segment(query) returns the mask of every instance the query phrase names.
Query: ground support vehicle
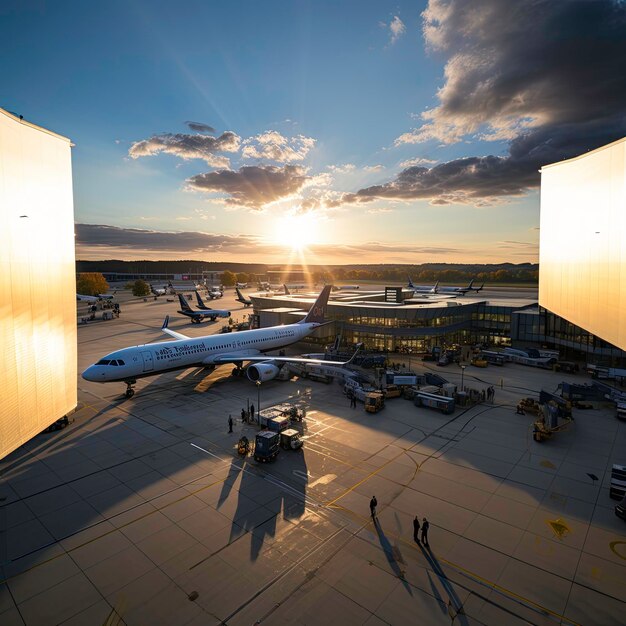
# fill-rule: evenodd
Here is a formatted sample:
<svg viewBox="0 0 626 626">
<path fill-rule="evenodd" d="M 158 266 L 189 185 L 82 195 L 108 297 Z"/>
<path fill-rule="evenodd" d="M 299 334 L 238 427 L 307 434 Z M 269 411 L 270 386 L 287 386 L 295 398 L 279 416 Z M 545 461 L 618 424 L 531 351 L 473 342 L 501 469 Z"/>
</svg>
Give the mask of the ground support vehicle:
<svg viewBox="0 0 626 626">
<path fill-rule="evenodd" d="M 238 443 L 237 450 L 239 455 L 245 456 L 249 453 L 250 447 L 250 442 L 246 436 L 242 436 Z"/>
<path fill-rule="evenodd" d="M 541 412 L 541 406 L 537 401 L 532 398 L 522 398 L 517 405 L 517 412 L 523 414 L 527 413 L 539 416 Z"/>
<path fill-rule="evenodd" d="M 626 521 L 626 496 L 624 496 L 620 503 L 615 506 L 615 512 L 616 516 Z"/>
<path fill-rule="evenodd" d="M 384 393 L 384 397 L 387 398 L 391 398 L 400 397 L 401 393 L 401 389 L 396 385 L 394 384 L 390 384 L 385 388 Z"/>
<path fill-rule="evenodd" d="M 488 360 L 477 357 L 475 357 L 471 359 L 470 364 L 473 366 L 477 367 L 484 368 L 488 367 Z"/>
<path fill-rule="evenodd" d="M 540 405 L 541 412 L 539 418 L 533 424 L 533 439 L 537 442 L 541 442 L 552 437 L 552 435 L 567 429 L 572 421 L 572 416 L 564 416 L 560 411 L 560 407 L 552 401 L 547 404 Z M 563 418 L 559 424 L 559 416 Z"/>
<path fill-rule="evenodd" d="M 278 454 L 280 450 L 279 445 L 280 437 L 279 433 L 270 431 L 269 430 L 257 433 L 255 441 L 254 459 L 258 462 L 265 462 L 272 461 Z"/>
<path fill-rule="evenodd" d="M 626 403 L 621 402 L 623 403 L 618 403 L 616 406 L 616 415 L 618 419 L 622 420 L 626 420 Z"/>
<path fill-rule="evenodd" d="M 417 406 L 422 406 L 436 409 L 445 414 L 452 414 L 455 409 L 455 399 L 431 393 L 425 392 L 422 390 L 416 390 L 414 397 L 414 404 Z"/>
<path fill-rule="evenodd" d="M 366 392 L 364 399 L 364 403 L 366 412 L 376 413 L 384 408 L 384 397 L 382 393 L 378 392 Z"/>
<path fill-rule="evenodd" d="M 300 438 L 300 434 L 297 430 L 293 429 L 288 429 L 280 432 L 280 445 L 283 449 L 290 450 L 298 450 L 303 446 L 303 442 Z"/>
</svg>

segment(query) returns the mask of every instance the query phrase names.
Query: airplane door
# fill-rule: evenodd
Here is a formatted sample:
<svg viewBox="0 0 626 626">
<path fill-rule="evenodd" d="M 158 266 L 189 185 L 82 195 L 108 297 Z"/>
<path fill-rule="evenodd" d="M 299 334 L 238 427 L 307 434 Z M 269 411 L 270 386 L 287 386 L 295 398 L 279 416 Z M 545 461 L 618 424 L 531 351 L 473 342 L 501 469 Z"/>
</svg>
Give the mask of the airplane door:
<svg viewBox="0 0 626 626">
<path fill-rule="evenodd" d="M 153 370 L 153 357 L 151 353 L 151 352 L 146 351 L 142 353 L 144 367 L 143 370 L 144 372 L 148 372 Z"/>
</svg>

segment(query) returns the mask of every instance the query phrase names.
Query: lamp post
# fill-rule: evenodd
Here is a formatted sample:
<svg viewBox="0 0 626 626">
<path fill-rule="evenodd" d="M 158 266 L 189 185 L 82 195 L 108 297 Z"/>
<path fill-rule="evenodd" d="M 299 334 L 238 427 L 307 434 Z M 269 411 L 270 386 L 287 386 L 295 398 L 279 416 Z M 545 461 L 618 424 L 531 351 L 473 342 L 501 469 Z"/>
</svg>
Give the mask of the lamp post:
<svg viewBox="0 0 626 626">
<path fill-rule="evenodd" d="M 257 414 L 259 425 L 260 423 L 260 412 L 261 408 L 260 403 L 260 395 L 261 381 L 257 380 L 256 382 L 257 392 Z"/>
<path fill-rule="evenodd" d="M 464 391 L 464 385 L 463 387 L 464 379 L 464 371 L 466 367 L 465 365 L 460 365 L 461 369 L 461 391 Z"/>
</svg>

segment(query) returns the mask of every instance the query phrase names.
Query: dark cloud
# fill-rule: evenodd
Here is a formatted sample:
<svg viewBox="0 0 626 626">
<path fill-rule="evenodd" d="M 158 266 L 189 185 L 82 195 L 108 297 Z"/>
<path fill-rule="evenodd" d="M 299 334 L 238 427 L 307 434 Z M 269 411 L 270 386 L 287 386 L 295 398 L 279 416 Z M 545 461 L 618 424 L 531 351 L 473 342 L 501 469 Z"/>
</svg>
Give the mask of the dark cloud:
<svg viewBox="0 0 626 626">
<path fill-rule="evenodd" d="M 81 247 L 94 249 L 104 247 L 130 251 L 166 251 L 179 253 L 202 252 L 248 252 L 258 241 L 257 237 L 244 235 L 237 236 L 190 231 L 184 232 L 171 232 L 131 228 L 123 228 L 107 225 L 75 224 L 76 244 Z"/>
<path fill-rule="evenodd" d="M 231 164 L 228 158 L 215 154 L 221 152 L 237 152 L 241 144 L 241 139 L 235 132 L 227 131 L 217 137 L 195 134 L 172 134 L 168 133 L 153 136 L 148 139 L 136 142 L 129 148 L 129 155 L 134 159 L 144 156 L 151 156 L 162 152 L 174 155 L 184 159 L 201 159 L 211 166 L 225 168 Z"/>
<path fill-rule="evenodd" d="M 378 197 L 403 199 L 428 198 L 435 204 L 454 202 L 491 202 L 497 197 L 523 194 L 528 189 L 539 185 L 538 169 L 544 165 L 580 154 L 626 135 L 626 73 L 623 68 L 626 57 L 626 4 L 609 0 L 520 0 L 510 3 L 499 0 L 431 0 L 423 15 L 426 44 L 432 49 L 446 54 L 445 83 L 437 94 L 440 104 L 422 115 L 424 122 L 422 126 L 397 138 L 396 144 L 417 143 L 431 139 L 451 144 L 470 135 L 486 140 L 508 140 L 508 155 L 462 158 L 430 168 L 408 167 L 389 183 L 364 189 L 347 197 L 348 201 L 366 201 Z"/>
<path fill-rule="evenodd" d="M 197 122 L 190 121 L 186 121 L 185 124 L 192 130 L 198 132 L 202 132 L 215 133 L 216 131 L 214 128 L 206 124 Z"/>
<path fill-rule="evenodd" d="M 187 180 L 190 188 L 200 191 L 228 193 L 226 204 L 258 210 L 263 209 L 265 205 L 295 194 L 304 186 L 308 179 L 303 168 L 299 166 L 286 165 L 281 168 L 273 166 L 244 166 L 236 171 L 224 170 L 196 175 Z"/>
</svg>

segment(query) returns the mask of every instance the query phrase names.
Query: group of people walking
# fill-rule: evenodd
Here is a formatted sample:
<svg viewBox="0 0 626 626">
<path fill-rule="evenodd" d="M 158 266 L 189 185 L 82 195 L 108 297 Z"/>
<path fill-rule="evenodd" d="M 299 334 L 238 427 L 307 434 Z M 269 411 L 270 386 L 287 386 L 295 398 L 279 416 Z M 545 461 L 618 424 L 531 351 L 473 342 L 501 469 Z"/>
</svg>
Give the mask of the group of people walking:
<svg viewBox="0 0 626 626">
<path fill-rule="evenodd" d="M 414 531 L 413 535 L 415 542 L 419 545 L 424 545 L 425 547 L 429 547 L 428 538 L 429 523 L 426 517 L 423 517 L 421 525 L 417 515 L 416 515 L 413 521 L 413 525 Z M 376 496 L 372 496 L 370 503 L 370 512 L 375 525 L 378 523 L 377 516 L 377 501 Z M 421 529 L 421 541 L 419 536 Z"/>
</svg>

